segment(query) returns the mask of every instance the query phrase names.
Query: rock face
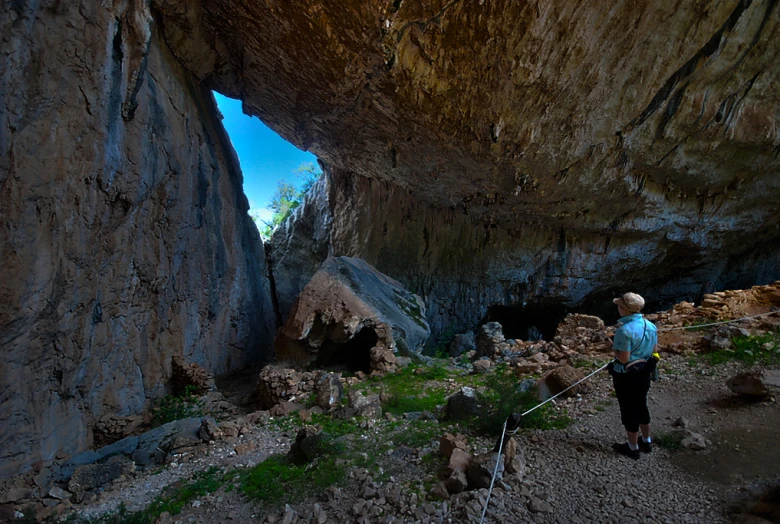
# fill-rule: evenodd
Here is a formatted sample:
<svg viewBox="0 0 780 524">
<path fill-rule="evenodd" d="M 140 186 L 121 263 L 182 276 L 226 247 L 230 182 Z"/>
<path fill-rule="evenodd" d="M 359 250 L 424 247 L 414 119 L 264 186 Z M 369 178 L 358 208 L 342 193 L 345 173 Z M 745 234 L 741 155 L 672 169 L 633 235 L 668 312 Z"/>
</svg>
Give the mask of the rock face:
<svg viewBox="0 0 780 524">
<path fill-rule="evenodd" d="M 203 17 L 185 21 L 171 7 L 165 30 L 177 33 L 176 53 L 220 90 L 243 98 L 247 111 L 260 117 L 289 140 L 318 154 L 328 169 L 328 180 L 273 241 L 272 262 L 280 295 L 280 314 L 286 315 L 294 297 L 327 254 L 360 257 L 425 299 L 432 331 L 471 329 L 492 305 L 581 304 L 587 299 L 605 300 L 629 284 L 653 303 L 690 299 L 718 288 L 742 288 L 780 276 L 780 211 L 772 203 L 780 191 L 778 142 L 774 124 L 780 103 L 776 86 L 780 69 L 772 59 L 780 48 L 778 6 L 775 2 L 709 1 L 694 7 L 666 1 L 618 6 L 604 14 L 603 7 L 562 0 L 541 5 L 507 2 L 342 2 L 336 7 L 320 0 L 284 5 L 218 0 L 202 4 Z M 196 37 L 202 32 L 220 37 L 206 46 Z M 205 46 L 210 62 L 199 58 Z"/>
<path fill-rule="evenodd" d="M 294 143 L 320 156 L 328 176 L 274 240 L 271 260 L 280 315 L 286 318 L 298 293 L 327 256 L 359 257 L 424 298 L 433 332 L 471 330 L 493 305 L 575 305 L 611 297 L 627 285 L 653 302 L 689 297 L 726 287 L 741 288 L 780 277 L 780 158 L 777 134 L 780 21 L 777 1 L 627 2 L 605 12 L 602 5 L 564 0 L 535 3 L 346 0 L 342 2 L 218 0 L 79 3 L 47 1 L 10 3 L 0 16 L 0 243 L 5 258 L 0 279 L 0 478 L 89 445 L 91 423 L 108 413 L 135 414 L 164 389 L 174 355 L 182 354 L 209 373 L 221 373 L 261 355 L 274 325 L 261 245 L 240 189 L 241 176 L 207 87 L 244 100 L 244 107 Z"/>
<path fill-rule="evenodd" d="M 165 393 L 175 355 L 200 365 L 207 373 L 223 373 L 253 360 L 268 358 L 275 321 L 269 294 L 262 243 L 248 215 L 237 159 L 219 120 L 212 94 L 172 56 L 144 2 L 117 1 L 113 2 L 15 2 L 0 13 L 0 249 L 4 257 L 0 275 L 0 478 L 27 471 L 32 464 L 72 454 L 92 444 L 92 426 L 106 414 L 134 415 L 148 407 L 152 399 Z"/>
<path fill-rule="evenodd" d="M 344 257 L 327 259 L 298 297 L 284 326 L 279 333 L 275 344 L 278 360 L 304 366 L 316 361 L 321 365 L 347 365 L 366 372 L 373 369 L 385 372 L 394 361 L 387 352 L 398 351 L 405 355 L 419 354 L 428 337 L 429 331 L 422 300 L 407 291 L 397 282 L 383 275 L 361 260 Z"/>
</svg>

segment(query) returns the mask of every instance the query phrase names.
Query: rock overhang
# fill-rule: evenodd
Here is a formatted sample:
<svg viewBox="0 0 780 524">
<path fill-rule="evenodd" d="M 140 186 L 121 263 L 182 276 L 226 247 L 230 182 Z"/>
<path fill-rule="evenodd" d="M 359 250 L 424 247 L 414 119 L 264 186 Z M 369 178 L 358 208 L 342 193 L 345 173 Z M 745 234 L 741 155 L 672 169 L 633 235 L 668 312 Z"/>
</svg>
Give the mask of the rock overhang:
<svg viewBox="0 0 780 524">
<path fill-rule="evenodd" d="M 509 2 L 325 2 L 190 2 L 185 13 L 157 0 L 167 34 L 174 34 L 177 54 L 214 88 L 243 100 L 246 113 L 257 115 L 291 142 L 315 152 L 328 166 L 399 185 L 430 205 L 457 209 L 509 229 L 524 224 L 594 231 L 608 229 L 620 218 L 619 230 L 646 232 L 664 227 L 669 209 L 678 220 L 695 222 L 703 216 L 753 214 L 752 224 L 776 219 L 778 214 L 762 206 L 767 191 L 778 192 L 775 124 L 780 98 L 773 86 L 779 71 L 770 58 L 777 53 L 778 14 L 775 2 L 711 2 L 693 7 L 656 2 L 638 6 L 620 5 L 607 12 L 600 6 L 561 1 L 538 5 Z M 204 66 L 197 49 L 210 51 L 212 68 Z M 642 218 L 661 221 L 643 225 Z"/>
</svg>

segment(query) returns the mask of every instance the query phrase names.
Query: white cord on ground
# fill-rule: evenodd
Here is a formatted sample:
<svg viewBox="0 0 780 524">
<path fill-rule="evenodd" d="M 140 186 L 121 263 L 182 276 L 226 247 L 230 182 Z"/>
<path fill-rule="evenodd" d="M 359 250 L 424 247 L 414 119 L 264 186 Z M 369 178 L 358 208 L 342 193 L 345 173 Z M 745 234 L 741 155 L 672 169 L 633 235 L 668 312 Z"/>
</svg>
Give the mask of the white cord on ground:
<svg viewBox="0 0 780 524">
<path fill-rule="evenodd" d="M 501 460 L 501 456 L 503 445 L 504 436 L 505 436 L 507 422 L 505 420 L 504 422 L 496 463 L 492 477 L 487 497 L 481 518 L 480 523 L 484 522 L 484 520 L 489 503 L 495 479 L 497 475 L 497 471 Z"/>
<path fill-rule="evenodd" d="M 695 329 L 731 323 L 780 313 L 780 311 L 773 311 L 771 312 L 724 321 L 707 324 L 691 326 L 684 326 L 657 330 L 660 332 L 666 332 L 678 330 Z M 485 504 L 480 522 L 482 524 L 485 518 L 494 483 L 497 473 L 502 450 L 504 437 L 506 432 L 506 420 L 503 426 L 498 455 Z M 610 363 L 607 363 L 579 381 L 527 411 L 522 414 L 521 418 L 534 411 L 543 405 L 553 400 L 560 395 L 573 388 L 607 367 Z"/>
<path fill-rule="evenodd" d="M 737 322 L 739 321 L 757 318 L 761 317 L 768 316 L 775 314 L 780 313 L 780 311 L 771 311 L 771 312 L 748 316 L 730 320 L 698 325 L 685 326 L 669 328 L 663 328 L 658 330 L 658 332 L 666 332 L 679 330 L 696 329 Z"/>
</svg>

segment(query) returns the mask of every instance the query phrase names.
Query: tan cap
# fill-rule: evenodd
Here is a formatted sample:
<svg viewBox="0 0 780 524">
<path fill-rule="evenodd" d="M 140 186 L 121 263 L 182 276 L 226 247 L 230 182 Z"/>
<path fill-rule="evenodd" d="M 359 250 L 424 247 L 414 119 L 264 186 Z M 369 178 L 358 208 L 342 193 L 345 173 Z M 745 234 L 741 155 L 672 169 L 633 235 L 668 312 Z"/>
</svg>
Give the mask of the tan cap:
<svg viewBox="0 0 780 524">
<path fill-rule="evenodd" d="M 645 305 L 645 300 L 638 294 L 629 292 L 624 294 L 620 297 L 613 299 L 613 303 L 617 304 L 622 306 L 629 311 L 636 313 L 642 310 Z"/>
</svg>

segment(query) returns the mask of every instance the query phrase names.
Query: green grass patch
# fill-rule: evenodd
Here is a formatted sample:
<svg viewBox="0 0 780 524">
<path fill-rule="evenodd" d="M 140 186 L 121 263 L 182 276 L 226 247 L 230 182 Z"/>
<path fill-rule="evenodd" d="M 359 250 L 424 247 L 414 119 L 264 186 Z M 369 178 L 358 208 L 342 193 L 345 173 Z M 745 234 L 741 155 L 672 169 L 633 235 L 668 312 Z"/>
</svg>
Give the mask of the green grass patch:
<svg viewBox="0 0 780 524">
<path fill-rule="evenodd" d="M 447 392 L 445 388 L 432 386 L 428 383 L 432 381 L 443 381 L 452 377 L 453 373 L 444 362 L 436 362 L 432 365 L 409 365 L 395 373 L 368 380 L 367 387 L 376 390 L 382 390 L 389 395 L 389 400 L 382 406 L 385 411 L 397 416 L 410 412 L 433 411 L 445 402 Z"/>
<path fill-rule="evenodd" d="M 74 515 L 64 521 L 69 524 L 153 524 L 165 511 L 174 516 L 179 514 L 186 505 L 196 499 L 216 491 L 230 479 L 233 475 L 223 473 L 216 466 L 207 470 L 196 473 L 191 481 L 177 485 L 167 486 L 158 497 L 145 510 L 130 512 L 123 504 L 116 511 L 92 518 L 81 517 Z"/>
<path fill-rule="evenodd" d="M 492 435 L 500 432 L 504 422 L 511 413 L 523 413 L 540 403 L 533 390 L 523 392 L 519 388 L 519 383 L 513 373 L 504 367 L 499 366 L 494 373 L 487 376 L 485 389 L 477 394 L 480 403 L 485 406 L 484 415 L 473 419 L 470 425 L 479 432 Z M 568 427 L 573 421 L 564 413 L 558 413 L 552 404 L 548 403 L 522 418 L 522 427 L 526 429 L 562 429 Z"/>
<path fill-rule="evenodd" d="M 435 421 L 412 421 L 404 429 L 395 429 L 387 436 L 398 446 L 407 446 L 413 448 L 422 447 L 429 443 L 434 439 L 439 437 L 443 434 L 441 426 Z"/>
<path fill-rule="evenodd" d="M 202 409 L 203 403 L 197 395 L 197 387 L 188 385 L 182 394 L 176 396 L 168 395 L 158 400 L 152 410 L 152 426 L 156 427 L 172 421 L 203 415 Z"/>
<path fill-rule="evenodd" d="M 770 366 L 780 364 L 780 334 L 776 333 L 769 333 L 762 335 L 740 336 L 732 339 L 733 348 L 727 349 L 719 350 L 703 355 L 703 357 L 710 365 L 717 365 L 732 361 L 738 361 L 750 365 L 759 365 Z"/>
<path fill-rule="evenodd" d="M 653 437 L 653 442 L 662 448 L 673 451 L 678 450 L 682 448 L 682 442 L 684 438 L 684 433 L 681 431 L 673 431 L 659 434 Z"/>
<path fill-rule="evenodd" d="M 345 465 L 336 466 L 336 456 L 326 455 L 309 464 L 295 464 L 285 455 L 272 455 L 263 462 L 252 468 L 239 474 L 239 481 L 241 492 L 250 499 L 276 505 L 292 501 L 301 500 L 307 496 L 320 492 L 326 488 L 341 482 L 347 478 Z"/>
</svg>

